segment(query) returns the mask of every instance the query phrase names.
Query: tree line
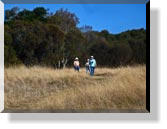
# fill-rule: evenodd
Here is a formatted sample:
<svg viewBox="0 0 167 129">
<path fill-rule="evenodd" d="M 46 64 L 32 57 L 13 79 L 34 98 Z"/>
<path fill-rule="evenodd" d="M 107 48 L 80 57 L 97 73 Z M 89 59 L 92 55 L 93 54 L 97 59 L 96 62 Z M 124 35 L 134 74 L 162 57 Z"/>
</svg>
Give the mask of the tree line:
<svg viewBox="0 0 167 129">
<path fill-rule="evenodd" d="M 49 10 L 42 7 L 38 7 L 32 10 L 27 10 L 25 9 L 20 11 L 18 7 L 13 8 L 5 11 L 5 31 L 4 36 L 5 40 L 4 49 L 4 58 L 6 67 L 16 65 L 23 64 L 27 66 L 39 65 L 43 66 L 58 67 L 56 68 L 65 67 L 71 67 L 73 63 L 74 58 L 78 56 L 81 66 L 84 66 L 87 59 L 92 55 L 95 57 L 98 66 L 115 67 L 122 65 L 145 64 L 146 62 L 146 30 L 142 28 L 140 29 L 129 30 L 125 32 L 118 34 L 113 34 L 106 30 L 98 31 L 94 31 L 90 25 L 86 25 L 80 28 L 76 26 L 79 24 L 79 18 L 75 14 L 70 12 L 66 9 L 60 9 L 53 13 L 49 13 Z"/>
</svg>

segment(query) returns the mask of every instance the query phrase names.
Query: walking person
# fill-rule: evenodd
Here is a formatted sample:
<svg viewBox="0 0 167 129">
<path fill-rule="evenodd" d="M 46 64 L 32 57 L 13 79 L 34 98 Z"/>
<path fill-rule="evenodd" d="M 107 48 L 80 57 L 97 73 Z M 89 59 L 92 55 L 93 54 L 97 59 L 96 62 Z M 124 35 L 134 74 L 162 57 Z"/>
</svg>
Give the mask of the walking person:
<svg viewBox="0 0 167 129">
<path fill-rule="evenodd" d="M 86 71 L 86 73 L 90 72 L 89 59 L 87 59 L 87 61 L 85 65 Z"/>
<path fill-rule="evenodd" d="M 78 57 L 76 57 L 74 61 L 74 70 L 79 72 L 80 68 L 80 65 Z"/>
<path fill-rule="evenodd" d="M 95 69 L 96 65 L 96 61 L 92 55 L 89 62 L 90 68 L 90 75 L 93 76 L 94 74 Z"/>
</svg>

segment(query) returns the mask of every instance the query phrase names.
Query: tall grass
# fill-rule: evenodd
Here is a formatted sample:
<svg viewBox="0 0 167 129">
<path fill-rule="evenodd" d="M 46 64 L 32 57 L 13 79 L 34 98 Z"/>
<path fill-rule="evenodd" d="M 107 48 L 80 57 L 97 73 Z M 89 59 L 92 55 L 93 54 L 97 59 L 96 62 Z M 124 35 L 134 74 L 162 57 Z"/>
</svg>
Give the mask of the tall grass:
<svg viewBox="0 0 167 129">
<path fill-rule="evenodd" d="M 109 69 L 111 68 L 97 68 L 95 71 L 95 76 L 92 77 L 85 73 L 85 69 L 81 69 L 79 73 L 74 71 L 73 69 L 68 69 L 58 70 L 50 68 L 42 67 L 37 67 L 39 66 L 29 68 L 22 66 L 18 67 L 5 68 L 5 109 L 8 110 L 43 110 L 52 111 L 61 109 L 84 110 L 101 110 L 124 109 L 132 110 L 139 109 L 145 109 L 146 103 L 146 70 L 145 66 L 125 67 Z"/>
</svg>

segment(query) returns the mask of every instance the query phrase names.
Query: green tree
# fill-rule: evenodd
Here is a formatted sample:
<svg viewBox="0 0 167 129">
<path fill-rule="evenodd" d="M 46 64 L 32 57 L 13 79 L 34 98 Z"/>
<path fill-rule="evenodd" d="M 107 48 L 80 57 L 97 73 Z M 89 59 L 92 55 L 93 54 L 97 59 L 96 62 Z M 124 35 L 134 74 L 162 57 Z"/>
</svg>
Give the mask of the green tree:
<svg viewBox="0 0 167 129">
<path fill-rule="evenodd" d="M 79 19 L 78 18 L 75 14 L 68 11 L 67 9 L 65 10 L 61 8 L 60 10 L 57 10 L 55 14 L 48 19 L 48 22 L 54 24 L 58 25 L 61 29 L 62 30 L 66 33 L 73 29 L 75 29 L 77 24 L 79 23 Z"/>
<path fill-rule="evenodd" d="M 13 42 L 12 36 L 6 31 L 9 29 L 6 25 L 5 27 L 5 31 L 6 30 L 4 34 L 5 43 L 4 44 L 4 62 L 5 66 L 9 66 L 14 65 L 22 63 L 21 62 L 17 57 L 16 53 L 12 45 L 12 40 Z"/>
<path fill-rule="evenodd" d="M 86 45 L 85 47 L 86 43 L 85 45 L 86 40 L 83 34 L 77 29 L 73 30 L 72 30 L 66 34 L 65 41 L 65 55 L 68 60 L 68 61 L 71 66 L 74 59 L 76 56 L 79 57 L 81 62 L 85 61 L 86 56 L 85 53 L 85 49 Z"/>
<path fill-rule="evenodd" d="M 19 10 L 19 8 L 17 7 L 12 8 L 11 10 L 7 9 L 9 10 L 5 10 L 5 20 L 9 21 L 10 20 L 14 18 L 17 14 Z"/>
</svg>

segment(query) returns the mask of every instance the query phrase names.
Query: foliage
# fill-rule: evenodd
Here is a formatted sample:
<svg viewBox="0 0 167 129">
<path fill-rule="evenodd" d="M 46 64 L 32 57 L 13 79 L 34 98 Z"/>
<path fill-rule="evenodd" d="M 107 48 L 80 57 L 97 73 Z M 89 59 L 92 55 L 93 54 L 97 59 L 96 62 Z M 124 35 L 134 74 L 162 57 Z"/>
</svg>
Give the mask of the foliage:
<svg viewBox="0 0 167 129">
<path fill-rule="evenodd" d="M 130 30 L 123 32 L 119 34 L 112 34 L 107 30 L 103 30 L 100 32 L 93 30 L 91 26 L 87 25 L 79 28 L 77 26 L 79 22 L 79 18 L 75 14 L 63 9 L 59 9 L 54 13 L 48 13 L 48 10 L 42 7 L 38 7 L 31 11 L 25 9 L 19 12 L 19 8 L 16 7 L 5 11 L 5 65 L 7 66 L 14 65 L 22 63 L 28 66 L 37 65 L 45 65 L 54 67 L 58 67 L 67 66 L 71 67 L 76 56 L 79 57 L 80 63 L 83 67 L 88 57 L 89 58 L 92 54 L 97 61 L 97 65 L 100 66 L 116 67 L 121 65 L 142 64 L 146 64 L 146 32 L 144 29 Z"/>
</svg>

